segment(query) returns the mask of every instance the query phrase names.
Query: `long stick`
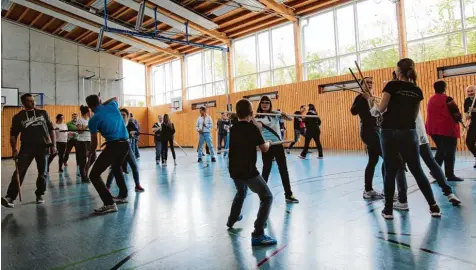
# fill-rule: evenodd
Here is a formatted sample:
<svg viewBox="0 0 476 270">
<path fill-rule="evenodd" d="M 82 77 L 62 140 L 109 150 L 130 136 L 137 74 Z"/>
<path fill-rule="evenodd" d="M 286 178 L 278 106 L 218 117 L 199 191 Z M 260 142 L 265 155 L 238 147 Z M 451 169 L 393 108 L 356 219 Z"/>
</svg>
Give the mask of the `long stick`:
<svg viewBox="0 0 476 270">
<path fill-rule="evenodd" d="M 360 94 L 364 94 L 362 92 L 357 90 L 351 89 L 346 88 L 341 86 L 335 85 L 335 87 L 337 87 L 344 91 L 348 91 Z M 375 97 L 373 98 L 380 99 L 381 99 L 381 97 Z"/>
<path fill-rule="evenodd" d="M 280 141 L 272 142 L 271 141 L 270 146 L 277 145 L 285 144 L 294 142 L 294 140 L 282 140 L 284 141 Z M 222 150 L 216 152 L 218 153 L 227 152 L 230 150 L 228 149 L 224 149 Z"/>
<path fill-rule="evenodd" d="M 471 117 L 474 107 L 476 99 L 476 95 L 472 97 L 474 98 L 473 99 L 472 104 L 470 108 L 469 113 L 468 113 L 470 118 L 466 121 L 466 125 L 463 124 L 463 128 L 464 128 L 463 132 L 463 136 L 466 136 L 467 132 L 467 127 L 469 127 L 471 119 Z"/>
<path fill-rule="evenodd" d="M 16 177 L 18 188 L 19 200 L 22 201 L 21 190 L 20 176 L 19 175 L 18 162 L 16 158 L 14 160 L 16 171 Z"/>
<path fill-rule="evenodd" d="M 184 152 L 187 157 L 187 154 L 185 150 L 174 140 L 173 142 Z"/>
<path fill-rule="evenodd" d="M 320 116 L 314 115 L 304 115 L 290 114 L 286 114 L 287 116 L 294 117 L 304 117 L 313 118 L 317 118 Z M 270 116 L 279 116 L 282 114 L 272 113 L 254 113 L 253 115 Z M 226 111 L 216 112 L 218 113 L 225 113 L 229 114 L 234 112 Z"/>
</svg>

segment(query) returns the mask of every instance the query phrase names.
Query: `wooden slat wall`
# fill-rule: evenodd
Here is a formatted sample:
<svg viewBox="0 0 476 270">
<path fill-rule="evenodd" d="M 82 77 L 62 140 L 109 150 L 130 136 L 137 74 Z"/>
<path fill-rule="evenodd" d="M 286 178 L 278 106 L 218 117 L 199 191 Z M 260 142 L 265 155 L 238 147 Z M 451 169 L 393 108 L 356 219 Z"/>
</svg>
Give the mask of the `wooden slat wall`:
<svg viewBox="0 0 476 270">
<path fill-rule="evenodd" d="M 364 149 L 359 134 L 359 117 L 350 115 L 350 108 L 356 93 L 348 92 L 336 92 L 319 94 L 318 85 L 342 81 L 351 80 L 350 75 L 327 78 L 241 92 L 231 94 L 231 101 L 234 105 L 239 99 L 247 95 L 278 91 L 279 95 L 278 100 L 273 100 L 273 108 L 292 113 L 298 109 L 300 105 L 312 103 L 316 105 L 318 113 L 322 120 L 322 133 L 321 138 L 324 148 L 329 149 L 354 150 Z M 217 100 L 217 108 L 209 108 L 209 112 L 215 123 L 220 114 L 216 112 L 225 110 L 227 101 L 226 95 L 189 101 L 184 99 L 183 112 L 170 113 L 171 118 L 175 125 L 177 132 L 174 139 L 182 146 L 190 146 L 197 147 L 198 135 L 194 128 L 196 120 L 199 114 L 197 110 L 191 110 L 191 104 L 206 101 Z M 424 93 L 425 98 L 421 109 L 425 118 L 428 98 L 434 93 L 433 84 L 437 79 L 437 67 L 476 62 L 476 54 L 469 55 L 421 63 L 417 64 L 417 71 L 419 76 L 418 83 Z M 162 105 L 146 108 L 128 108 L 140 123 L 142 132 L 152 133 L 152 127 L 159 114 L 169 113 L 169 105 Z M 476 75 L 446 78 L 448 85 L 448 94 L 454 98 L 462 111 L 465 94 L 464 89 L 471 84 L 476 84 Z M 17 108 L 4 108 L 2 116 L 2 158 L 11 156 L 8 139 L 12 116 L 20 109 Z M 375 84 L 375 88 L 379 94 L 388 80 L 390 80 L 393 68 L 388 68 L 364 72 L 364 76 L 373 76 Z M 70 119 L 71 113 L 79 110 L 79 106 L 44 106 L 52 118 L 60 112 L 66 115 L 66 119 Z M 153 136 L 142 136 L 140 146 L 154 146 Z M 293 125 L 291 121 L 286 122 L 287 131 L 286 138 L 293 139 Z M 460 139 L 458 143 L 458 150 L 466 150 L 464 139 Z M 297 146 L 303 146 L 303 138 Z M 212 137 L 216 143 L 216 134 Z"/>
<path fill-rule="evenodd" d="M 9 142 L 10 130 L 11 125 L 13 116 L 21 110 L 21 108 L 5 107 L 2 113 L 2 125 L 1 123 L 2 130 L 1 137 L 2 141 L 1 150 L 1 154 L 2 158 L 7 157 L 11 157 L 12 154 Z M 43 107 L 48 113 L 53 123 L 57 114 L 62 113 L 65 117 L 66 121 L 71 121 L 71 115 L 75 112 L 79 114 L 79 106 L 48 106 Z M 134 114 L 135 118 L 139 121 L 140 125 L 147 131 L 148 116 L 147 112 L 147 108 L 142 108 L 138 107 L 136 108 L 128 108 L 130 112 Z M 146 139 L 145 144 L 141 144 L 140 146 L 149 146 Z M 101 136 L 100 143 L 103 143 L 103 138 Z"/>
<path fill-rule="evenodd" d="M 239 99 L 246 95 L 278 91 L 279 95 L 278 100 L 273 100 L 273 108 L 282 110 L 288 113 L 298 110 L 300 105 L 312 103 L 316 105 L 318 113 L 322 120 L 322 133 L 321 138 L 324 148 L 330 149 L 355 150 L 365 148 L 359 136 L 360 126 L 358 116 L 352 116 L 349 111 L 356 94 L 351 92 L 336 92 L 319 94 L 318 85 L 348 80 L 352 79 L 350 74 L 336 77 L 327 78 L 241 92 L 231 94 L 231 101 L 234 105 Z M 217 100 L 217 108 L 209 108 L 209 112 L 215 123 L 219 116 L 216 112 L 226 110 L 226 95 L 213 97 L 190 101 L 184 100 L 183 111 L 170 114 L 177 130 L 175 139 L 181 146 L 197 146 L 198 135 L 194 128 L 196 120 L 199 114 L 197 110 L 191 110 L 191 103 L 195 103 L 212 100 Z M 426 119 L 427 100 L 434 94 L 433 84 L 437 79 L 437 67 L 476 62 L 476 54 L 463 56 L 421 63 L 417 64 L 417 71 L 419 76 L 418 83 L 424 93 L 425 99 L 422 103 L 421 111 Z M 453 97 L 462 111 L 465 94 L 464 89 L 471 84 L 476 84 L 476 75 L 455 77 L 444 79 L 448 84 L 447 94 Z M 364 72 L 364 76 L 372 76 L 375 82 L 374 86 L 379 95 L 387 81 L 391 79 L 392 68 L 387 68 Z M 149 130 L 157 119 L 157 115 L 170 112 L 169 105 L 149 107 Z M 286 138 L 293 139 L 293 124 L 291 120 L 285 124 L 287 129 Z M 464 139 L 459 139 L 458 150 L 466 150 Z M 295 146 L 303 146 L 304 141 L 302 137 L 300 143 Z M 151 137 L 148 142 L 153 146 L 153 138 Z M 215 142 L 217 137 L 215 132 L 213 138 Z M 254 102 L 255 110 L 258 102 Z"/>
</svg>

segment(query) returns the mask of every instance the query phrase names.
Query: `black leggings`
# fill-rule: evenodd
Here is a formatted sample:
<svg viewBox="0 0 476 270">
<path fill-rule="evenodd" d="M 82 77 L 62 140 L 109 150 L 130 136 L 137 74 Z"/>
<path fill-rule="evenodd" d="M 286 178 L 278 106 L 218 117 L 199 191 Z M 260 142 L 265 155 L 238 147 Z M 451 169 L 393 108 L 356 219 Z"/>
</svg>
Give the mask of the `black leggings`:
<svg viewBox="0 0 476 270">
<path fill-rule="evenodd" d="M 466 137 L 466 144 L 469 150 L 473 155 L 476 159 L 476 123 L 469 125 L 468 131 Z"/>
<path fill-rule="evenodd" d="M 174 148 L 174 143 L 173 138 L 171 138 L 167 140 L 163 140 L 161 141 L 162 147 L 162 160 L 163 162 L 167 161 L 168 153 L 168 145 L 169 143 L 170 147 L 174 161 L 176 158 L 176 156 Z"/>
<path fill-rule="evenodd" d="M 262 153 L 263 167 L 262 176 L 267 183 L 268 181 L 271 170 L 273 159 L 274 157 L 277 163 L 282 182 L 285 192 L 285 196 L 288 197 L 292 195 L 291 187 L 290 182 L 287 166 L 286 158 L 283 145 L 272 145 L 267 152 Z"/>
<path fill-rule="evenodd" d="M 78 141 L 76 145 L 76 153 L 79 165 L 80 174 L 82 179 L 86 179 L 87 177 L 86 164 L 89 153 L 90 141 Z M 90 160 L 91 164 L 95 162 L 96 156 L 96 152 L 92 152 L 92 159 Z"/>
<path fill-rule="evenodd" d="M 306 157 L 309 147 L 312 138 L 315 142 L 318 150 L 319 157 L 323 157 L 323 153 L 322 146 L 320 140 L 320 132 L 315 132 L 313 133 L 307 133 L 305 139 L 305 143 L 304 148 L 301 153 L 302 158 L 303 157 Z"/>
<path fill-rule="evenodd" d="M 367 147 L 368 157 L 368 161 L 367 165 L 365 169 L 365 191 L 369 191 L 373 190 L 373 179 L 376 165 L 378 164 L 379 158 L 382 154 L 381 148 L 380 141 L 377 128 L 373 127 L 369 128 L 361 127 L 360 135 L 362 140 Z M 382 165 L 382 170 L 384 170 L 383 167 Z"/>
<path fill-rule="evenodd" d="M 48 161 L 48 167 L 47 171 L 49 171 L 49 167 L 56 155 L 58 155 L 59 168 L 61 169 L 66 161 L 64 161 L 67 144 L 66 142 L 56 142 L 57 152 L 58 153 L 54 155 L 50 155 Z"/>
</svg>

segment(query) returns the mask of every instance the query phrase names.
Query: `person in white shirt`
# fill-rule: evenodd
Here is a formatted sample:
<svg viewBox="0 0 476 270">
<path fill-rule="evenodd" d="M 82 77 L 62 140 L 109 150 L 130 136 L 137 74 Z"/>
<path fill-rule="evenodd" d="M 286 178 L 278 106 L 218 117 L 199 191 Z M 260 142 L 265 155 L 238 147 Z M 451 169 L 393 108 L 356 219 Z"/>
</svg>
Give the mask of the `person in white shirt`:
<svg viewBox="0 0 476 270">
<path fill-rule="evenodd" d="M 57 153 L 49 156 L 47 172 L 49 172 L 49 167 L 55 157 L 58 156 L 59 166 L 59 172 L 63 172 L 64 159 L 65 155 L 68 137 L 68 130 L 67 126 L 64 121 L 64 115 L 59 113 L 56 117 L 56 122 L 53 126 L 55 131 L 56 139 L 56 143 Z"/>
<path fill-rule="evenodd" d="M 199 134 L 198 157 L 198 162 L 202 162 L 202 154 L 203 156 L 202 149 L 202 148 L 204 141 L 210 150 L 211 156 L 211 160 L 212 162 L 216 162 L 215 156 L 215 152 L 214 147 L 212 141 L 211 130 L 213 127 L 213 123 L 211 118 L 206 112 L 206 108 L 204 107 L 200 107 L 200 117 L 198 117 L 196 124 L 196 129 Z"/>
<path fill-rule="evenodd" d="M 79 165 L 79 170 L 81 178 L 83 183 L 88 183 L 90 182 L 87 176 L 86 165 L 87 157 L 91 155 L 91 159 L 90 164 L 94 163 L 96 156 L 95 152 L 93 153 L 88 153 L 88 149 L 90 148 L 91 140 L 91 135 L 88 129 L 88 123 L 90 116 L 90 109 L 86 106 L 80 106 L 81 116 L 77 122 L 77 129 L 79 134 L 77 138 L 77 143 L 76 148 Z"/>
</svg>

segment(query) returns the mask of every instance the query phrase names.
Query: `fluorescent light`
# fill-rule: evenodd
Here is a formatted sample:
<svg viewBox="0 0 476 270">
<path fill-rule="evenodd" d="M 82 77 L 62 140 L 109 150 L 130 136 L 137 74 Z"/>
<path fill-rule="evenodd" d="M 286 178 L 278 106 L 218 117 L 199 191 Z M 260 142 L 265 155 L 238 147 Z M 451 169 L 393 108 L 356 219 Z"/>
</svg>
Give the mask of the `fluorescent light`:
<svg viewBox="0 0 476 270">
<path fill-rule="evenodd" d="M 67 24 L 62 27 L 62 31 L 65 31 L 70 32 L 77 27 L 76 26 L 76 25 L 69 23 Z"/>
<path fill-rule="evenodd" d="M 144 16 L 145 6 L 145 0 L 143 0 L 140 4 L 136 21 L 135 30 L 138 31 L 140 30 L 143 20 Z"/>
<path fill-rule="evenodd" d="M 2 0 L 2 10 L 9 10 L 13 3 L 9 0 Z"/>
</svg>

